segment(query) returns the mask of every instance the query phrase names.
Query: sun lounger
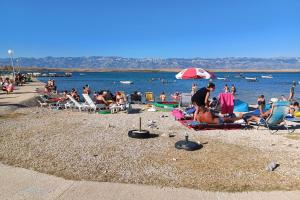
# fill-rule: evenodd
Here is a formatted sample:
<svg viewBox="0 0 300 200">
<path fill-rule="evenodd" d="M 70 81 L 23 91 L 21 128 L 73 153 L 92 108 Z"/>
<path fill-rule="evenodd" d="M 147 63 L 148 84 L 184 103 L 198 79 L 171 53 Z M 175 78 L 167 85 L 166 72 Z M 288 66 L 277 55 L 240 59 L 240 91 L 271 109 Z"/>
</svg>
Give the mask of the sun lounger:
<svg viewBox="0 0 300 200">
<path fill-rule="evenodd" d="M 83 98 L 85 99 L 85 103 L 88 105 L 90 110 L 94 110 L 96 112 L 98 110 L 107 108 L 106 107 L 106 105 L 104 104 L 95 104 L 92 100 L 88 94 L 82 94 Z"/>
<path fill-rule="evenodd" d="M 286 122 L 286 116 L 287 116 L 289 111 L 289 107 L 290 103 L 287 101 L 281 101 L 273 103 L 272 110 L 270 115 L 266 120 L 262 119 L 258 125 L 258 130 L 260 126 L 263 126 L 267 128 L 272 134 L 276 132 L 282 127 L 288 131 L 290 133 L 294 132 L 295 128 L 292 126 L 288 126 Z"/>
<path fill-rule="evenodd" d="M 71 100 L 74 105 L 74 108 L 76 108 L 80 111 L 84 111 L 90 108 L 90 106 L 84 103 L 80 103 L 74 99 L 71 95 L 67 95 L 67 97 Z"/>
</svg>

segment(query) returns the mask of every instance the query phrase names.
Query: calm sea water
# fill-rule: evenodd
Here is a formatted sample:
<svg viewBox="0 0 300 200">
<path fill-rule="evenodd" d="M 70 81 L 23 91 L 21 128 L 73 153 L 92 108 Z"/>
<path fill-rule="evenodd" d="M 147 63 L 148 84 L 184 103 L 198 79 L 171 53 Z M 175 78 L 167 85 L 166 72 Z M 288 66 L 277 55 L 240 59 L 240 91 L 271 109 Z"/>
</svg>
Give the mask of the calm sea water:
<svg viewBox="0 0 300 200">
<path fill-rule="evenodd" d="M 148 91 L 152 91 L 157 98 L 161 92 L 165 92 L 167 95 L 169 100 L 171 100 L 170 95 L 175 92 L 191 92 L 192 83 L 197 83 L 198 88 L 206 86 L 209 80 L 198 79 L 194 80 L 178 80 L 174 77 L 176 73 L 168 72 L 161 72 L 155 73 L 151 72 L 91 72 L 79 73 L 75 72 L 72 77 L 59 77 L 53 78 L 56 82 L 59 91 L 68 90 L 75 88 L 81 93 L 83 86 L 87 84 L 90 86 L 93 91 L 105 90 L 109 90 L 113 92 L 120 91 L 124 91 L 129 94 L 135 91 L 145 92 Z M 249 82 L 244 79 L 235 77 L 240 73 L 215 73 L 217 77 L 227 77 L 229 81 L 214 79 L 213 81 L 216 85 L 216 89 L 211 96 L 217 96 L 223 89 L 225 84 L 228 84 L 230 88 L 232 84 L 236 85 L 237 91 L 237 98 L 250 103 L 255 103 L 258 95 L 264 94 L 267 100 L 273 97 L 281 97 L 281 95 L 289 96 L 289 91 L 292 81 L 296 80 L 295 96 L 299 101 L 300 95 L 300 87 L 298 82 L 300 79 L 300 73 L 244 73 L 243 76 L 250 77 L 257 77 L 258 82 Z M 261 75 L 272 75 L 273 79 L 267 79 L 261 78 Z M 133 84 L 127 85 L 119 83 L 122 81 L 133 81 Z M 46 82 L 49 78 L 39 77 L 40 81 Z M 163 84 L 161 80 L 166 81 Z M 151 81 L 154 77 L 155 80 Z"/>
</svg>

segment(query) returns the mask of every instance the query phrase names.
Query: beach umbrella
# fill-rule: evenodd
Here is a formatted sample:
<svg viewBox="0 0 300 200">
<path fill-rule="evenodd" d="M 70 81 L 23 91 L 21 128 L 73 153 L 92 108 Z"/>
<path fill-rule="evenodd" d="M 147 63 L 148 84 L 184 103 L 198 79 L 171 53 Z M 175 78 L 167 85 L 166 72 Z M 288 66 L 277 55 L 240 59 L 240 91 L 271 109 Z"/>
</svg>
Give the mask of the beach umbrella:
<svg viewBox="0 0 300 200">
<path fill-rule="evenodd" d="M 183 70 L 177 74 L 176 75 L 175 77 L 178 79 L 211 79 L 215 78 L 215 75 L 212 73 L 208 71 L 201 68 L 196 68 L 192 67 Z"/>
</svg>

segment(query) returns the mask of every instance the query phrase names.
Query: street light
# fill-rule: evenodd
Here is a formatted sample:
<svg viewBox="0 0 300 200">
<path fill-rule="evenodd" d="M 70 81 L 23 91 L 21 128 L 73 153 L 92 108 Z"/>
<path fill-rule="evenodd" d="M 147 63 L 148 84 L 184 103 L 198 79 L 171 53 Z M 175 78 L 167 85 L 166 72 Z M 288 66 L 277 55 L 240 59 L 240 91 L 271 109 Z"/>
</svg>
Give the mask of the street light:
<svg viewBox="0 0 300 200">
<path fill-rule="evenodd" d="M 13 59 L 13 52 L 14 54 L 13 50 L 9 49 L 8 51 L 9 57 L 10 55 L 11 65 L 13 69 L 13 78 L 15 78 L 15 73 Z"/>
</svg>

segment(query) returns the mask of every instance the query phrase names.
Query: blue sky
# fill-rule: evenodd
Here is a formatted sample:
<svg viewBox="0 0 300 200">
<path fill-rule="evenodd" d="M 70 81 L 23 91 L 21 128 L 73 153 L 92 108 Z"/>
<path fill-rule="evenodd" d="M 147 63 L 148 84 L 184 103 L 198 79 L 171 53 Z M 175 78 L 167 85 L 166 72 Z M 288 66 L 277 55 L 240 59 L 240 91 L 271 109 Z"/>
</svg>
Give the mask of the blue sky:
<svg viewBox="0 0 300 200">
<path fill-rule="evenodd" d="M 157 57 L 161 58 L 174 57 L 182 57 L 186 58 L 197 57 L 211 58 L 220 57 L 267 57 L 290 56 L 300 56 L 300 1 L 296 0 L 171 0 L 73 0 L 51 0 L 47 1 L 37 0 L 0 0 L 0 17 L 1 21 L 0 42 L 0 57 L 7 57 L 7 49 L 14 49 L 16 57 L 73 56 L 90 56 L 95 55 L 133 57 Z"/>
</svg>

